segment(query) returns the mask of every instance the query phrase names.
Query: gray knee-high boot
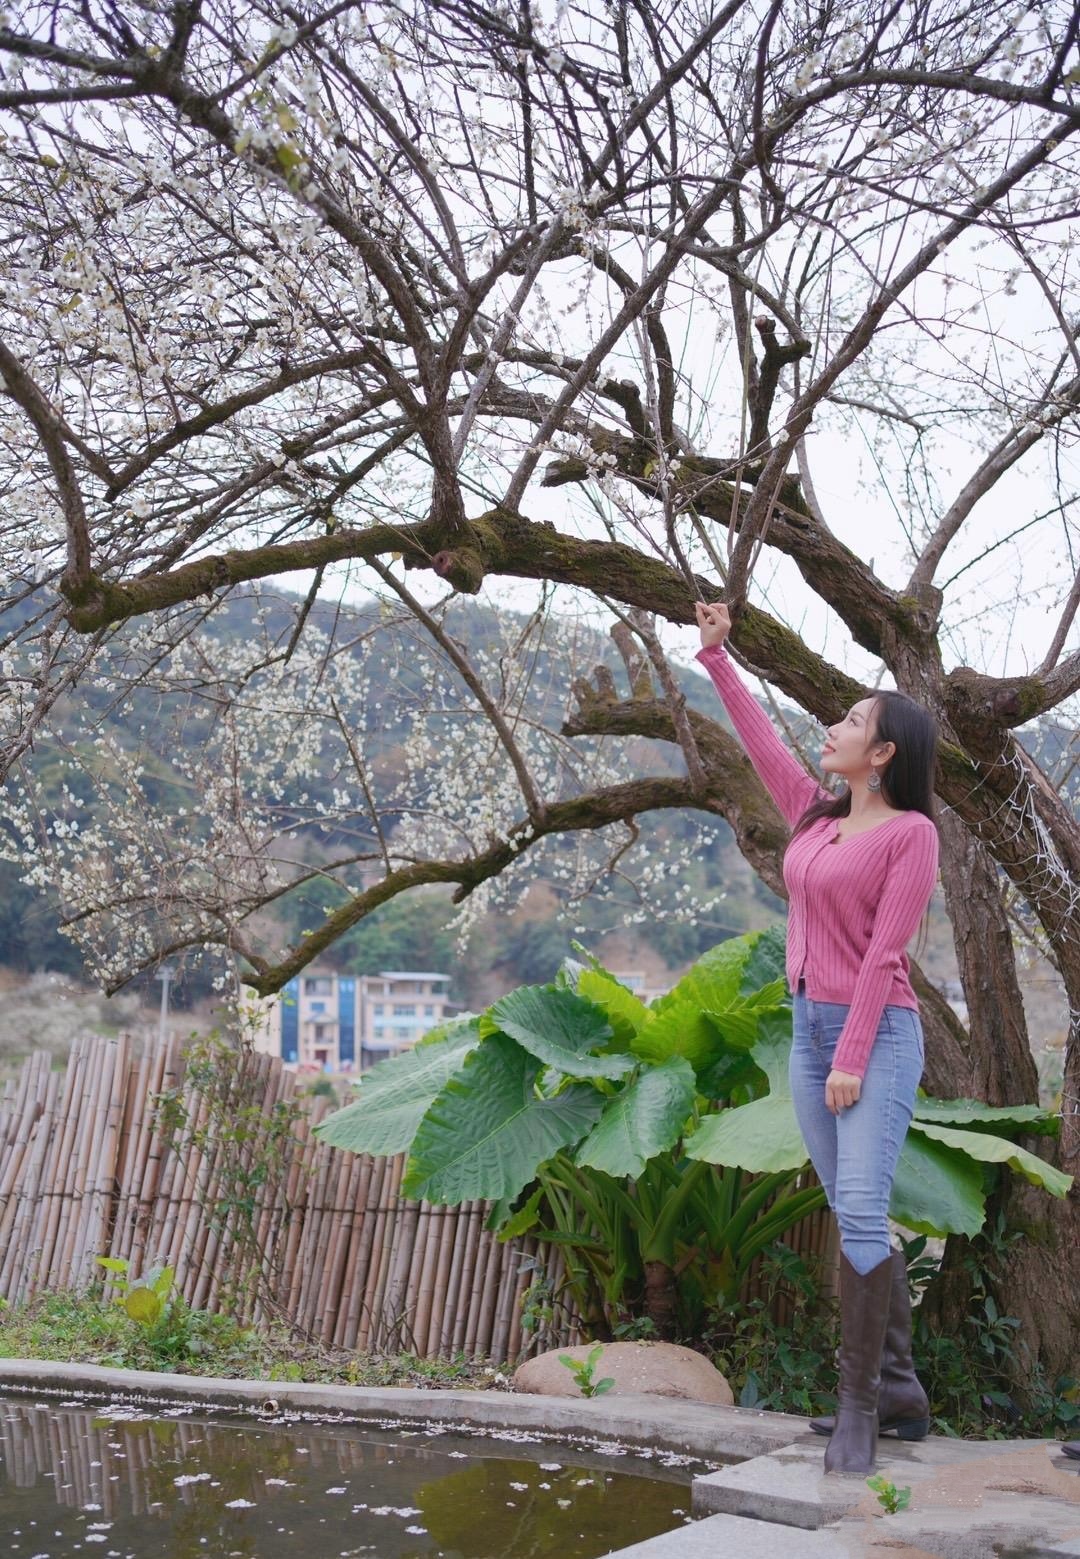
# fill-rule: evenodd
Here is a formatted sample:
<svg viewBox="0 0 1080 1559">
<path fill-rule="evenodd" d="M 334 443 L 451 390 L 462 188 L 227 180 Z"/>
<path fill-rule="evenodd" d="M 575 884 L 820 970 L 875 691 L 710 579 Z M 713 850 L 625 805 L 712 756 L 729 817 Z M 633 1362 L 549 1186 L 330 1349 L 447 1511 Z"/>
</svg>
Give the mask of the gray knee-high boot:
<svg viewBox="0 0 1080 1559">
<path fill-rule="evenodd" d="M 825 1451 L 825 1471 L 867 1473 L 873 1470 L 878 1432 L 878 1403 L 882 1351 L 888 1319 L 893 1267 L 891 1257 L 883 1260 L 867 1274 L 859 1274 L 843 1254 L 840 1258 L 841 1343 L 840 1347 L 838 1403 L 835 1426 Z"/>
<path fill-rule="evenodd" d="M 911 1350 L 911 1307 L 905 1258 L 900 1251 L 891 1254 L 892 1272 L 888 1319 L 882 1353 L 878 1409 L 880 1434 L 895 1431 L 902 1440 L 922 1440 L 929 1432 L 929 1401 L 915 1373 Z M 835 1421 L 832 1416 L 812 1418 L 809 1426 L 818 1434 L 832 1435 Z"/>
</svg>

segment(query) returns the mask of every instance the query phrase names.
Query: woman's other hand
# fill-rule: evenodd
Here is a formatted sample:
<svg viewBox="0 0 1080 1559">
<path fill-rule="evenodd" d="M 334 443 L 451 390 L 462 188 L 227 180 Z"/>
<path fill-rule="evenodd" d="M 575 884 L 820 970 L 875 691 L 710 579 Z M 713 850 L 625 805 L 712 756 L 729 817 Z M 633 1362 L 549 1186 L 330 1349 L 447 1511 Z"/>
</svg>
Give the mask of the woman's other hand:
<svg viewBox="0 0 1080 1559">
<path fill-rule="evenodd" d="M 695 611 L 703 648 L 722 644 L 731 632 L 731 620 L 728 608 L 723 602 L 711 603 L 695 602 Z"/>
<path fill-rule="evenodd" d="M 825 1088 L 825 1100 L 828 1110 L 836 1116 L 843 1108 L 849 1108 L 858 1101 L 861 1091 L 861 1079 L 856 1075 L 833 1069 L 827 1076 Z"/>
</svg>

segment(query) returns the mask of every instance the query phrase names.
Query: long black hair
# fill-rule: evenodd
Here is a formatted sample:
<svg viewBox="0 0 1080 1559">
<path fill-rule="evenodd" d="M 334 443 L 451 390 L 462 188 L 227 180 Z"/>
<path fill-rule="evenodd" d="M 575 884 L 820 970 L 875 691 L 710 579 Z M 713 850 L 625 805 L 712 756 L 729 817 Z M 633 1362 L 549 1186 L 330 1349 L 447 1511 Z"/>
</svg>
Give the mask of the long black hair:
<svg viewBox="0 0 1080 1559">
<path fill-rule="evenodd" d="M 892 690 L 885 690 L 875 695 L 873 743 L 894 743 L 894 755 L 880 772 L 882 794 L 892 808 L 919 812 L 936 822 L 933 792 L 937 757 L 938 735 L 936 722 L 925 708 L 906 695 Z M 851 791 L 847 787 L 839 796 L 822 798 L 810 805 L 797 822 L 793 837 L 822 817 L 837 818 L 849 816 L 851 808 Z"/>
</svg>

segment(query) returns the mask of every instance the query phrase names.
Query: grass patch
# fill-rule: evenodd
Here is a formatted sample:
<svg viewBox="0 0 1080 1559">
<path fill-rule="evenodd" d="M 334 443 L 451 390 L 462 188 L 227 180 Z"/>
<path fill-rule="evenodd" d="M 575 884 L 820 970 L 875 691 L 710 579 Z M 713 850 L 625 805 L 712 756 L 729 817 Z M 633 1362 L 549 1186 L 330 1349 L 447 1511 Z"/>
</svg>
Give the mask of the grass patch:
<svg viewBox="0 0 1080 1559">
<path fill-rule="evenodd" d="M 87 1363 L 117 1368 L 164 1371 L 222 1378 L 370 1386 L 489 1389 L 505 1384 L 506 1374 L 488 1363 L 464 1358 L 430 1360 L 408 1353 L 383 1355 L 331 1349 L 303 1340 L 283 1326 L 244 1327 L 228 1317 L 191 1310 L 177 1301 L 170 1326 L 154 1334 L 93 1292 L 86 1296 L 66 1292 L 42 1295 L 27 1303 L 0 1308 L 0 1358 Z"/>
</svg>

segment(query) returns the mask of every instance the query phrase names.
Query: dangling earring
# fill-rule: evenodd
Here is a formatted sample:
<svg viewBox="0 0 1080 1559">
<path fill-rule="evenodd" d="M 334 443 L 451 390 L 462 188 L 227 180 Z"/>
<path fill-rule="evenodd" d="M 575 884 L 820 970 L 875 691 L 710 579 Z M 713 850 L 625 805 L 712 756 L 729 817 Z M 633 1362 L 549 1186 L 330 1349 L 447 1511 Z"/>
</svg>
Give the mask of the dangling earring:
<svg viewBox="0 0 1080 1559">
<path fill-rule="evenodd" d="M 880 791 L 882 787 L 882 782 L 880 774 L 875 770 L 872 769 L 867 780 L 867 786 L 868 790 L 875 793 Z"/>
</svg>

